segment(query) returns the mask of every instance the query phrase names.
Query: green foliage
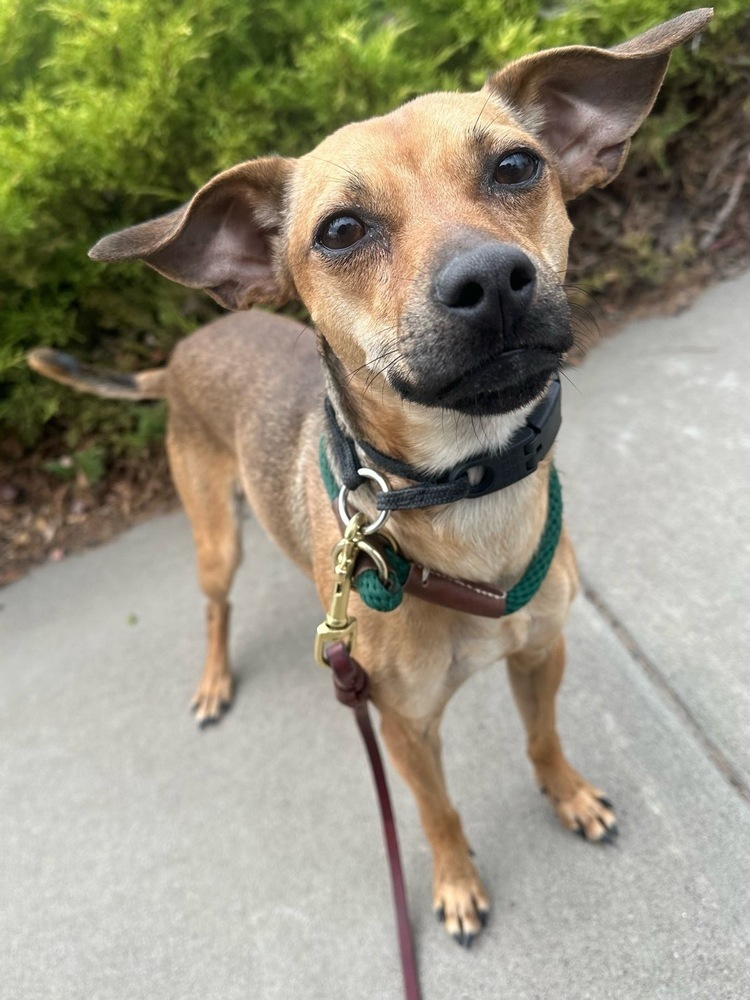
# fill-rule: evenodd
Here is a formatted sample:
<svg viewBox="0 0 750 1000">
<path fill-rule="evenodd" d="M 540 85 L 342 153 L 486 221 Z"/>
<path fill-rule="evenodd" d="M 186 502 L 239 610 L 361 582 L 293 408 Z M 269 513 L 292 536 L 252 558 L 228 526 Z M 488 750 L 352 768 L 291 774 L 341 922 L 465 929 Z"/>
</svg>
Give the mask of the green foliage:
<svg viewBox="0 0 750 1000">
<path fill-rule="evenodd" d="M 554 7 L 538 0 L 257 0 L 243 4 L 217 0 L 0 0 L 0 423 L 31 446 L 47 422 L 54 421 L 85 475 L 96 477 L 107 455 L 142 447 L 163 427 L 163 410 L 82 398 L 30 374 L 22 361 L 29 348 L 41 344 L 69 349 L 86 359 L 129 369 L 162 363 L 176 339 L 211 314 L 204 297 L 179 289 L 141 265 L 101 266 L 88 260 L 86 250 L 100 235 L 173 208 L 216 172 L 235 162 L 269 152 L 297 155 L 345 122 L 383 112 L 421 92 L 479 86 L 487 72 L 530 50 L 569 43 L 613 44 L 681 11 L 685 0 L 573 0 Z M 649 121 L 634 152 L 636 164 L 657 161 L 668 171 L 665 149 L 670 137 L 694 117 L 702 93 L 730 85 L 740 62 L 720 57 L 746 7 L 746 0 L 724 0 L 701 48 L 692 53 L 677 52 L 659 113 Z"/>
<path fill-rule="evenodd" d="M 43 468 L 63 481 L 72 480 L 78 472 L 83 475 L 88 485 L 95 486 L 103 479 L 106 469 L 105 458 L 106 452 L 103 446 L 94 445 L 76 452 L 71 456 L 64 456 L 60 459 L 48 460 L 43 463 Z"/>
</svg>

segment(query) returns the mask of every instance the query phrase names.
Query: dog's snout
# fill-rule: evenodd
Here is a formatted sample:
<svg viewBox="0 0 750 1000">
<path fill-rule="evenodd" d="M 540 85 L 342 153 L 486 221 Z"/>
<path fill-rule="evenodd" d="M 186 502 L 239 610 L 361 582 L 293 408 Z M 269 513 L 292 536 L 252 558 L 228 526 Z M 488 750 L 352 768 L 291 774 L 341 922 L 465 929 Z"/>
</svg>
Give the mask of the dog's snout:
<svg viewBox="0 0 750 1000">
<path fill-rule="evenodd" d="M 536 282 L 536 268 L 530 259 L 520 248 L 504 243 L 479 246 L 454 257 L 437 272 L 433 284 L 433 297 L 436 303 L 473 325 L 479 325 L 498 332 L 510 333 L 531 302 Z"/>
</svg>

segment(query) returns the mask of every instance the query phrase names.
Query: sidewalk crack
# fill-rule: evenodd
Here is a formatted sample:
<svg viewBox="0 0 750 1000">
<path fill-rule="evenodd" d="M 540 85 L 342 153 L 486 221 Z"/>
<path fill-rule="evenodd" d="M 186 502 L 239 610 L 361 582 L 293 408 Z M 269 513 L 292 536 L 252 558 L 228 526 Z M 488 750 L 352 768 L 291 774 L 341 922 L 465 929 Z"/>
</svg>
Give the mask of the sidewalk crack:
<svg viewBox="0 0 750 1000">
<path fill-rule="evenodd" d="M 668 703 L 674 712 L 686 726 L 707 757 L 725 780 L 746 803 L 750 804 L 750 789 L 729 759 L 706 732 L 688 705 L 646 653 L 630 631 L 606 602 L 581 575 L 582 592 L 587 601 L 594 607 L 631 658 L 642 670 Z"/>
</svg>

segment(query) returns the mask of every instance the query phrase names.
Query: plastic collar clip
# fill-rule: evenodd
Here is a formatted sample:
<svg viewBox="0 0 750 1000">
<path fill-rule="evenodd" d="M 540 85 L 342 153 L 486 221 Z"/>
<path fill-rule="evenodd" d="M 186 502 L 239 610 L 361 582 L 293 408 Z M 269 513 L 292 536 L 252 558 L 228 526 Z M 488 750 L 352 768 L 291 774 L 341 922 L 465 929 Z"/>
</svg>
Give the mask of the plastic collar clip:
<svg viewBox="0 0 750 1000">
<path fill-rule="evenodd" d="M 561 387 L 558 377 L 550 385 L 544 400 L 537 406 L 527 420 L 526 424 L 516 432 L 505 450 L 495 455 L 483 455 L 471 458 L 453 468 L 447 478 L 447 482 L 454 482 L 468 475 L 468 469 L 482 468 L 483 476 L 477 483 L 470 486 L 467 497 L 472 498 L 482 497 L 520 480 L 534 472 L 551 448 L 561 425 Z"/>
</svg>

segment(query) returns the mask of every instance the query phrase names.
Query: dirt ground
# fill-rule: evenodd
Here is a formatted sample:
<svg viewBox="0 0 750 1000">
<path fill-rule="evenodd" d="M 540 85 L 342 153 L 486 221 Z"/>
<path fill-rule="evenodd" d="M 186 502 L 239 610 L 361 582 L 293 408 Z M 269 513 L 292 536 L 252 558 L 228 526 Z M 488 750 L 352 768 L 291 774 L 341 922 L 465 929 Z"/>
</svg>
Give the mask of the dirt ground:
<svg viewBox="0 0 750 1000">
<path fill-rule="evenodd" d="M 0 450 L 0 587 L 17 580 L 34 565 L 48 561 L 57 561 L 74 552 L 107 541 L 131 525 L 173 508 L 179 503 L 170 479 L 165 453 L 154 445 L 147 453 L 114 466 L 103 481 L 92 488 L 81 474 L 66 482 L 42 468 L 44 459 L 39 452 L 15 460 Z M 42 451 L 58 455 L 54 442 L 50 440 Z"/>
</svg>

